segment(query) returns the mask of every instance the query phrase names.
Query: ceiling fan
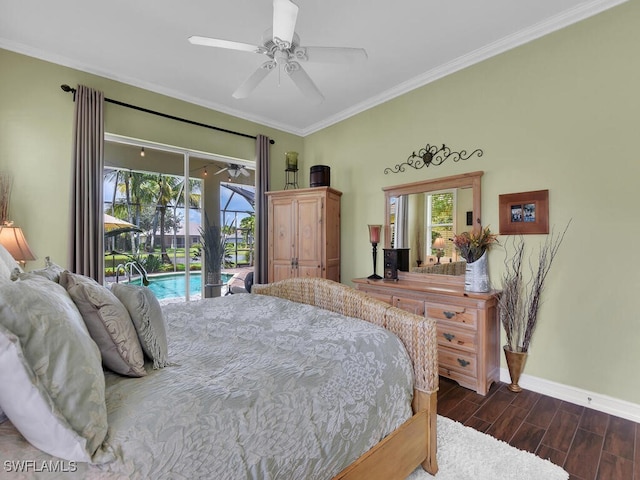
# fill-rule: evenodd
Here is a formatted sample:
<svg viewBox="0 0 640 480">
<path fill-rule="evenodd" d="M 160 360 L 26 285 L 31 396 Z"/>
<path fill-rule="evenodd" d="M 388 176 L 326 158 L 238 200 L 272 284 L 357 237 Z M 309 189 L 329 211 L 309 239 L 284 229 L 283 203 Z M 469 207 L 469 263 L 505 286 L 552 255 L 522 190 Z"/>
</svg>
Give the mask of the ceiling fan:
<svg viewBox="0 0 640 480">
<path fill-rule="evenodd" d="M 191 36 L 188 40 L 192 44 L 237 50 L 267 55 L 268 59 L 234 92 L 232 96 L 239 99 L 248 97 L 251 93 L 268 74 L 277 67 L 281 67 L 291 78 L 294 83 L 305 96 L 319 103 L 324 100 L 323 95 L 303 68 L 299 62 L 340 63 L 353 64 L 367 59 L 367 52 L 361 48 L 331 47 L 302 47 L 298 36 L 295 32 L 295 28 L 299 7 L 289 0 L 273 0 L 273 27 L 265 31 L 260 46 L 220 39 L 198 36 Z"/>
<path fill-rule="evenodd" d="M 244 166 L 235 164 L 228 164 L 228 166 L 217 171 L 214 175 L 217 175 L 225 171 L 229 171 L 228 172 L 229 177 L 234 178 L 238 178 L 241 174 L 245 176 L 249 176 L 250 174 Z"/>
</svg>

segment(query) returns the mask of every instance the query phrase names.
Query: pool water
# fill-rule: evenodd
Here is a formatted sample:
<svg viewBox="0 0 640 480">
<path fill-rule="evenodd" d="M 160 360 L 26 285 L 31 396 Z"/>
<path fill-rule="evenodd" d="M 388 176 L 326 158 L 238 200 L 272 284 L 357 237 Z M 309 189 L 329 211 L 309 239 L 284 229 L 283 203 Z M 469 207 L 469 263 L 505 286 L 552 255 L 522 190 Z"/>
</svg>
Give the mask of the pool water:
<svg viewBox="0 0 640 480">
<path fill-rule="evenodd" d="M 148 277 L 149 282 L 148 288 L 153 292 L 156 297 L 160 300 L 185 296 L 186 288 L 185 273 L 176 273 Z M 190 273 L 190 296 L 201 295 L 201 272 Z M 222 283 L 227 283 L 233 276 L 233 274 L 227 273 L 221 273 L 221 279 Z M 131 282 L 132 284 L 141 285 L 142 282 L 140 278 Z"/>
</svg>

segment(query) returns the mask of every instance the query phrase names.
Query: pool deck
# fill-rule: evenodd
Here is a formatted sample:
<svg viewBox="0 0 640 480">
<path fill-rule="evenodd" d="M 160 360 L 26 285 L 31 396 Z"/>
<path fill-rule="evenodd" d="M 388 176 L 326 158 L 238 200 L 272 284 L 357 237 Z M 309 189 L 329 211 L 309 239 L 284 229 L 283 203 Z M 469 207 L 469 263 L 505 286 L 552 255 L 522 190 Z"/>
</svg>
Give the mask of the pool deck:
<svg viewBox="0 0 640 480">
<path fill-rule="evenodd" d="M 253 271 L 255 269 L 252 267 L 241 267 L 237 268 L 225 269 L 222 271 L 225 273 L 231 273 L 235 274 L 227 284 L 228 287 L 236 287 L 244 289 L 244 284 L 245 278 L 248 274 L 248 273 Z"/>
</svg>

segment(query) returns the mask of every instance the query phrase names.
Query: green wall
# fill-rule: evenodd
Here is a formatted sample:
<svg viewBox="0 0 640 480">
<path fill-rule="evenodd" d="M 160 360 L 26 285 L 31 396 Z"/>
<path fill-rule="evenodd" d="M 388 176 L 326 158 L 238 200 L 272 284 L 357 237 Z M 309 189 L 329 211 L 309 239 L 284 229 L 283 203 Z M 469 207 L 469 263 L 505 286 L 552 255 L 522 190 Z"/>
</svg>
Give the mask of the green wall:
<svg viewBox="0 0 640 480">
<path fill-rule="evenodd" d="M 573 220 L 547 283 L 539 320 L 525 374 L 640 404 L 640 387 L 635 379 L 640 359 L 640 331 L 633 299 L 640 290 L 640 255 L 635 247 L 622 241 L 640 234 L 636 189 L 640 173 L 637 140 L 640 105 L 640 62 L 636 53 L 640 40 L 640 3 L 630 2 L 538 40 L 471 67 L 303 138 L 93 75 L 0 50 L 0 170 L 14 174 L 11 215 L 24 228 L 32 248 L 40 258 L 30 266 L 35 269 L 46 254 L 64 264 L 66 260 L 73 102 L 58 86 L 82 83 L 104 91 L 108 97 L 249 134 L 263 133 L 277 140 L 272 149 L 272 189 L 284 187 L 284 151 L 300 151 L 300 187 L 308 186 L 308 168 L 319 163 L 331 166 L 331 186 L 342 191 L 342 282 L 371 274 L 371 251 L 367 229 L 368 223 L 382 223 L 384 208 L 381 187 L 483 169 L 483 223 L 498 231 L 498 195 L 541 189 L 550 189 L 550 222 L 558 229 Z M 108 132 L 243 158 L 254 158 L 254 142 L 106 105 L 106 128 Z M 445 143 L 454 149 L 484 149 L 482 158 L 385 176 L 383 169 L 401 162 L 427 143 Z M 499 286 L 505 249 L 497 248 L 490 255 L 491 278 Z M 531 251 L 545 239 L 542 235 L 525 238 Z"/>
<path fill-rule="evenodd" d="M 73 87 L 82 84 L 103 91 L 107 97 L 176 116 L 252 135 L 265 134 L 277 142 L 271 148 L 273 163 L 280 165 L 272 174 L 272 188 L 282 188 L 284 184 L 284 152 L 291 150 L 302 151 L 303 138 L 208 109 L 100 77 L 0 49 L 0 171 L 12 173 L 14 183 L 10 206 L 10 217 L 24 230 L 30 245 L 39 259 L 27 266 L 31 268 L 39 267 L 47 254 L 60 265 L 67 265 L 67 240 L 69 224 L 72 130 L 74 104 L 71 95 L 62 91 L 60 85 L 67 84 Z M 251 160 L 255 160 L 255 140 L 240 137 L 155 116 L 105 102 L 105 128 L 106 132 L 187 148 Z"/>
<path fill-rule="evenodd" d="M 636 381 L 640 355 L 640 326 L 634 298 L 640 293 L 640 252 L 623 239 L 640 236 L 637 194 L 640 175 L 638 136 L 640 104 L 640 62 L 637 51 L 640 40 L 640 2 L 631 2 L 471 67 L 306 137 L 304 157 L 332 166 L 332 186 L 343 191 L 342 282 L 371 274 L 371 248 L 368 242 L 367 223 L 382 223 L 384 209 L 382 187 L 483 169 L 482 198 L 483 223 L 498 231 L 498 195 L 549 188 L 551 225 L 560 230 L 572 219 L 572 223 L 550 273 L 525 373 L 534 376 L 640 404 L 640 382 Z M 453 149 L 484 149 L 483 157 L 385 176 L 384 169 L 401 162 L 424 145 L 445 143 Z M 498 288 L 506 249 L 498 248 L 490 253 L 490 276 Z M 545 237 L 536 235 L 525 238 L 529 251 L 535 252 Z M 508 237 L 499 238 L 504 246 Z"/>
</svg>

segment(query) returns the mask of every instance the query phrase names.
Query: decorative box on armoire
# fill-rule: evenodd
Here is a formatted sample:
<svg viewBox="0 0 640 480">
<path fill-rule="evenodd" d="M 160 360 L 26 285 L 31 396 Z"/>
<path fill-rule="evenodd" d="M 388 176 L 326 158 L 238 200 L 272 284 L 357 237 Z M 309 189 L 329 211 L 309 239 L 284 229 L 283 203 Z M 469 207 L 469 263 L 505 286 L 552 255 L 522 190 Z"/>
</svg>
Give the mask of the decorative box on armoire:
<svg viewBox="0 0 640 480">
<path fill-rule="evenodd" d="M 384 273 L 383 280 L 397 280 L 398 276 L 397 271 L 409 271 L 409 248 L 402 248 L 392 249 L 384 248 Z"/>
<path fill-rule="evenodd" d="M 317 277 L 340 281 L 340 203 L 342 193 L 329 187 L 316 187 L 312 188 L 266 192 L 268 199 L 268 283 L 294 277 Z"/>
</svg>

